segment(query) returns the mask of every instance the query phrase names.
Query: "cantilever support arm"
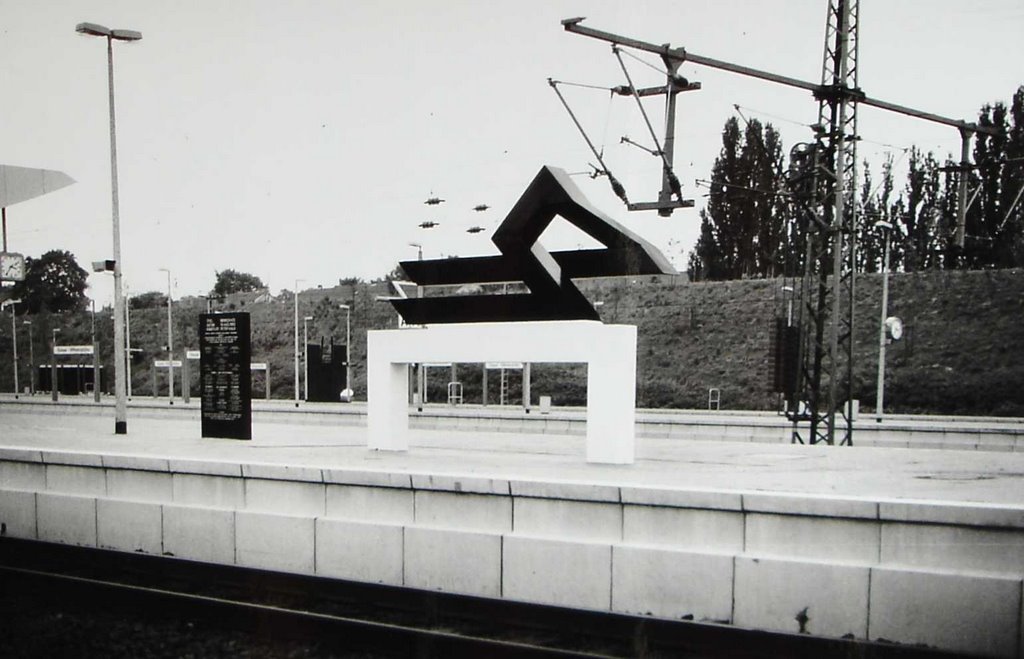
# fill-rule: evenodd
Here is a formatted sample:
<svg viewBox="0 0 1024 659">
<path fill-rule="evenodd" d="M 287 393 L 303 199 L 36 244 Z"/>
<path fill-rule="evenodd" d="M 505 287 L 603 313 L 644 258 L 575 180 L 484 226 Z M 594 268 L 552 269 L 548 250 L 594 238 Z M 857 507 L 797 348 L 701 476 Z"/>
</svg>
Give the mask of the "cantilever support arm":
<svg viewBox="0 0 1024 659">
<path fill-rule="evenodd" d="M 583 18 L 574 18 L 561 21 L 565 30 L 574 33 L 647 52 L 655 53 L 667 59 L 691 63 L 727 71 L 820 94 L 828 92 L 820 84 L 806 81 L 692 53 L 683 48 L 673 48 L 668 45 L 659 45 L 611 33 L 582 26 Z M 993 135 L 997 133 L 996 129 L 923 111 L 858 94 L 856 101 L 861 104 L 965 130 Z M 856 90 L 847 90 L 852 94 Z"/>
</svg>

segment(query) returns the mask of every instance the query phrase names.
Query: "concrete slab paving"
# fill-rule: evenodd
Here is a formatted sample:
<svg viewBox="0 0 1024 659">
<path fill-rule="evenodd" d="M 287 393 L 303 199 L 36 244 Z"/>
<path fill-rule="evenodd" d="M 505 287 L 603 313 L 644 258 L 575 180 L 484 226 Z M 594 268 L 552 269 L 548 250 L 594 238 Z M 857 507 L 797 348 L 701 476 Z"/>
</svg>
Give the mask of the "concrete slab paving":
<svg viewBox="0 0 1024 659">
<path fill-rule="evenodd" d="M 112 416 L 76 412 L 68 408 L 12 411 L 0 405 L 0 450 L 21 455 L 49 452 L 75 453 L 87 461 L 93 456 L 128 456 L 175 461 L 278 466 L 293 470 L 336 470 L 372 473 L 448 475 L 507 481 L 543 482 L 576 490 L 602 487 L 675 488 L 700 491 L 802 494 L 883 501 L 966 502 L 1015 508 L 1024 505 L 1024 454 L 865 447 L 842 447 L 741 443 L 640 437 L 637 441 L 637 462 L 633 465 L 598 465 L 585 463 L 585 440 L 582 436 L 443 430 L 413 430 L 409 452 L 372 451 L 366 448 L 366 428 L 359 425 L 255 421 L 252 441 L 201 438 L 199 420 L 178 415 L 161 418 L 129 416 L 129 435 L 114 435 Z"/>
</svg>

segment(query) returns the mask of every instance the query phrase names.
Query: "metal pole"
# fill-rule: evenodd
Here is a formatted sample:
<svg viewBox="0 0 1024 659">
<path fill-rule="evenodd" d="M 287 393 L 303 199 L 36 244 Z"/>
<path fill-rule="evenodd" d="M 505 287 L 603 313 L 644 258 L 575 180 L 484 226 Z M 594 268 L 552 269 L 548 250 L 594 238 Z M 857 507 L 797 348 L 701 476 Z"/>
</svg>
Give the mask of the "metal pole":
<svg viewBox="0 0 1024 659">
<path fill-rule="evenodd" d="M 99 351 L 95 328 L 95 300 L 91 300 L 91 333 L 93 353 L 93 394 L 94 402 L 100 403 L 100 385 Z"/>
<path fill-rule="evenodd" d="M 17 349 L 16 330 L 15 301 L 10 301 L 11 313 L 12 335 L 13 359 L 14 383 L 14 392 L 16 398 L 18 394 L 18 358 Z"/>
<path fill-rule="evenodd" d="M 163 268 L 159 269 L 167 273 L 168 288 L 167 305 L 168 339 L 168 366 L 169 388 L 169 404 L 173 405 L 174 395 L 173 335 L 172 295 L 171 273 L 170 269 Z"/>
<path fill-rule="evenodd" d="M 524 362 L 522 373 L 522 382 L 523 404 L 525 412 L 529 414 L 531 407 L 531 364 L 528 362 Z"/>
<path fill-rule="evenodd" d="M 33 325 L 32 321 L 27 321 L 27 320 L 22 323 L 29 326 L 29 331 L 30 365 L 30 394 L 34 396 L 35 390 L 35 375 L 33 335 Z"/>
<path fill-rule="evenodd" d="M 312 317 L 303 317 L 303 370 L 304 382 L 303 386 L 304 394 L 304 400 L 308 401 L 308 320 Z"/>
<path fill-rule="evenodd" d="M 60 332 L 60 328 L 52 328 L 51 333 L 51 398 L 53 402 L 57 402 L 59 394 L 58 389 L 56 354 L 55 350 L 56 346 L 56 334 Z"/>
<path fill-rule="evenodd" d="M 421 363 L 419 370 L 419 380 L 420 402 L 421 406 L 427 403 L 427 376 L 425 366 Z M 423 261 L 423 253 L 422 244 L 417 245 L 418 251 L 418 261 Z M 423 286 L 417 286 L 417 298 L 423 298 Z"/>
<path fill-rule="evenodd" d="M 839 332 L 841 305 L 842 275 L 845 236 L 843 230 L 845 216 L 847 147 L 846 142 L 855 138 L 855 135 L 846 136 L 847 117 L 851 104 L 845 95 L 838 100 L 837 119 L 833 129 L 837 132 L 834 138 L 833 170 L 834 180 L 832 191 L 834 204 L 831 230 L 832 234 L 833 264 L 831 311 L 828 357 L 828 371 L 831 375 L 828 385 L 827 443 L 832 446 L 835 440 L 836 424 L 835 412 L 841 407 L 836 399 L 839 391 Z M 844 3 L 843 8 L 842 28 L 839 37 L 839 80 L 847 80 L 849 60 L 848 55 L 850 6 Z"/>
<path fill-rule="evenodd" d="M 129 400 L 132 396 L 132 386 L 131 357 L 132 353 L 130 335 L 130 305 L 126 298 L 125 307 L 125 330 L 126 352 L 126 359 L 125 359 L 127 374 L 127 397 Z"/>
<path fill-rule="evenodd" d="M 294 399 L 295 407 L 299 407 L 300 394 L 299 367 L 298 325 L 298 310 L 299 294 L 298 287 L 301 280 L 295 280 L 294 303 L 294 395 Z"/>
<path fill-rule="evenodd" d="M 351 309 L 346 309 L 346 389 L 352 390 L 351 373 L 351 357 L 352 353 L 351 346 Z"/>
<path fill-rule="evenodd" d="M 190 401 L 190 391 L 191 375 L 187 353 L 187 349 L 183 351 L 181 387 L 182 397 L 182 402 L 187 405 Z"/>
<path fill-rule="evenodd" d="M 968 173 L 970 165 L 969 158 L 969 151 L 972 132 L 961 127 L 960 131 L 961 139 L 961 150 L 960 173 L 957 192 L 957 224 L 955 236 L 955 244 L 961 251 L 964 247 L 967 205 Z"/>
<path fill-rule="evenodd" d="M 879 353 L 877 375 L 876 404 L 876 422 L 881 422 L 883 418 L 884 386 L 886 342 L 886 332 L 885 323 L 887 316 L 888 292 L 888 275 L 891 227 L 881 226 L 885 233 L 883 255 L 881 309 L 879 335 Z"/>
<path fill-rule="evenodd" d="M 113 249 L 114 271 L 114 317 L 115 407 L 115 434 L 127 434 L 126 360 L 124 323 L 125 315 L 125 304 L 122 288 L 122 264 L 119 215 L 117 166 L 116 155 L 116 137 L 112 37 L 107 36 L 110 135 Z"/>
</svg>

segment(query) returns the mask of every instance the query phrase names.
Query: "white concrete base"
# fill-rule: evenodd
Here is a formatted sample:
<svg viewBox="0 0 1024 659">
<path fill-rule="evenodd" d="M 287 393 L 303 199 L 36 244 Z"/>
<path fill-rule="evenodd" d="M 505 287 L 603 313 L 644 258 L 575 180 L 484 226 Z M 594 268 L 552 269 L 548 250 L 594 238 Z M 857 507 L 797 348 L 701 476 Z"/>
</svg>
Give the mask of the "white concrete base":
<svg viewBox="0 0 1024 659">
<path fill-rule="evenodd" d="M 586 363 L 588 368 L 586 460 L 593 463 L 632 464 L 634 460 L 635 436 L 636 326 L 606 325 L 596 321 L 542 321 L 517 323 L 484 323 L 437 325 L 426 328 L 369 331 L 367 342 L 368 446 L 374 450 L 408 451 L 408 363 L 449 362 L 472 363 L 495 361 L 515 361 L 535 363 Z"/>
</svg>

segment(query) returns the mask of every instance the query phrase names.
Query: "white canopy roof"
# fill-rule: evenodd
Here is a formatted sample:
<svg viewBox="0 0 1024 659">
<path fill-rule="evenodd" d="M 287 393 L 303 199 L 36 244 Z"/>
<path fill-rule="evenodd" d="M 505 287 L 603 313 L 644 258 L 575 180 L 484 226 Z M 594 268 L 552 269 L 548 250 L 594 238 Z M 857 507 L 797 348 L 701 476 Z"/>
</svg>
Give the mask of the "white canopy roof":
<svg viewBox="0 0 1024 659">
<path fill-rule="evenodd" d="M 0 207 L 6 207 L 24 201 L 38 197 L 65 187 L 75 182 L 71 177 L 60 171 L 30 168 L 7 165 L 0 165 Z"/>
</svg>

